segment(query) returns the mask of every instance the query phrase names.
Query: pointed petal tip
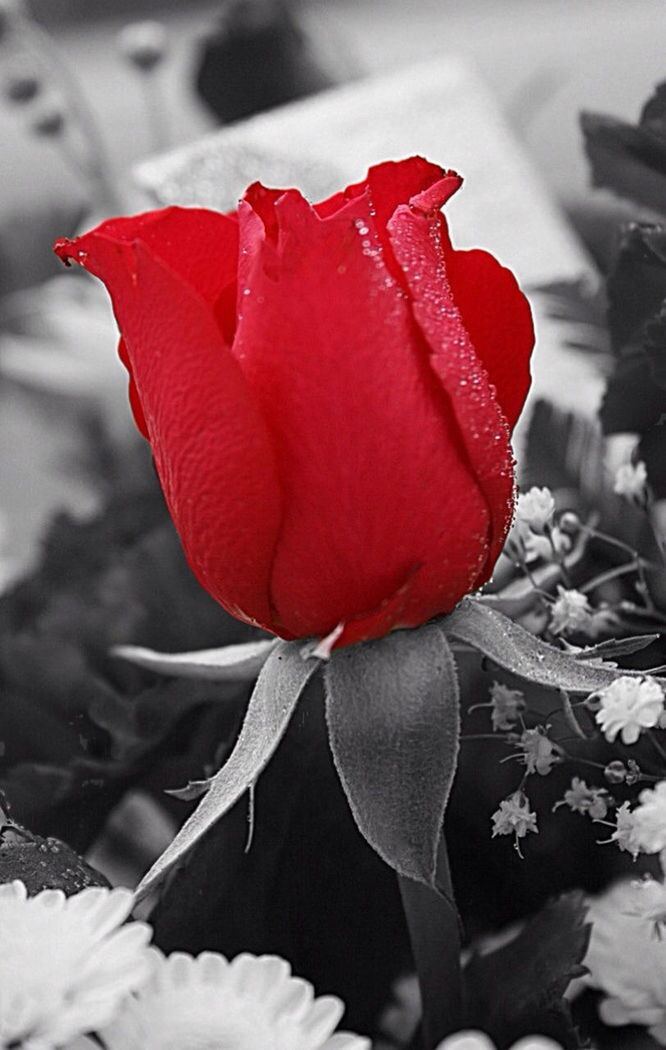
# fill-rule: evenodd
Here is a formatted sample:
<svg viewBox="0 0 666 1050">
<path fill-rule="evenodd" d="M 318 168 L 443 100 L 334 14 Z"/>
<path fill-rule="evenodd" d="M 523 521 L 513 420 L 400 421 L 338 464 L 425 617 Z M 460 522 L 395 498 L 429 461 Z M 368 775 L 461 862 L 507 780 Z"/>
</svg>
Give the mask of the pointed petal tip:
<svg viewBox="0 0 666 1050">
<path fill-rule="evenodd" d="M 431 214 L 438 211 L 462 185 L 464 179 L 458 173 L 451 169 L 442 171 L 442 177 L 410 199 L 410 207 L 424 214 Z"/>
<path fill-rule="evenodd" d="M 76 240 L 64 237 L 57 239 L 53 245 L 53 251 L 64 264 L 66 266 L 70 266 L 73 261 L 75 262 L 79 261 L 75 252 L 74 247 Z"/>
</svg>

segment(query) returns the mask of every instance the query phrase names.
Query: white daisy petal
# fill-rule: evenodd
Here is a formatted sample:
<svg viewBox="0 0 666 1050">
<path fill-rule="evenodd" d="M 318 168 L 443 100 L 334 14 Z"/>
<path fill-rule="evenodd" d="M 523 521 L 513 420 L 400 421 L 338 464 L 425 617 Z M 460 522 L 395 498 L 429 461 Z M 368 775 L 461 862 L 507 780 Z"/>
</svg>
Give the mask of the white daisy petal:
<svg viewBox="0 0 666 1050">
<path fill-rule="evenodd" d="M 481 1031 L 471 1030 L 456 1033 L 448 1037 L 439 1045 L 438 1050 L 495 1050 L 495 1046 L 489 1036 Z M 511 1050 L 562 1050 L 559 1044 L 548 1037 L 536 1034 L 522 1038 L 512 1046 Z"/>
<path fill-rule="evenodd" d="M 93 887 L 67 898 L 61 890 L 46 890 L 30 898 L 23 883 L 15 882 L 0 887 L 0 924 L 4 948 L 0 956 L 0 1048 L 15 1042 L 27 1050 L 59 1046 L 108 1022 L 125 996 L 140 985 L 149 975 L 149 958 L 146 946 L 151 930 L 144 923 L 138 923 L 118 929 L 128 916 L 134 898 L 130 891 Z"/>
<path fill-rule="evenodd" d="M 320 1050 L 368 1050 L 370 1044 L 367 1039 L 350 1033 L 342 1032 L 338 1032 L 331 1036 Z"/>
<path fill-rule="evenodd" d="M 492 1041 L 485 1033 L 480 1031 L 470 1030 L 456 1033 L 448 1037 L 439 1045 L 438 1050 L 496 1050 Z"/>
<path fill-rule="evenodd" d="M 302 979 L 292 977 L 289 964 L 275 956 L 257 957 L 244 952 L 230 963 L 222 956 L 207 951 L 195 958 L 180 952 L 166 958 L 156 949 L 150 949 L 153 970 L 150 980 L 134 995 L 126 999 L 115 1020 L 98 1032 L 108 1050 L 219 1050 L 252 1050 L 270 1046 L 272 1050 L 370 1050 L 370 1041 L 349 1033 L 332 1034 L 345 1008 L 334 995 L 315 998 L 312 986 Z"/>
</svg>

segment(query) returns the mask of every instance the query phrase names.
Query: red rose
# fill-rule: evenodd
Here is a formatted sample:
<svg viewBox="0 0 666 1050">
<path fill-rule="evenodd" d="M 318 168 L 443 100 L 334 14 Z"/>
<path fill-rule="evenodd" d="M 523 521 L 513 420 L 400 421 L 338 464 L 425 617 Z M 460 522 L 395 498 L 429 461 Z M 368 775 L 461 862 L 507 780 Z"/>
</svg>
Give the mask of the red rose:
<svg viewBox="0 0 666 1050">
<path fill-rule="evenodd" d="M 287 638 L 326 634 L 344 623 L 337 646 L 379 636 L 451 610 L 458 600 L 488 579 L 509 528 L 513 505 L 513 465 L 508 436 L 527 394 L 533 334 L 529 307 L 512 274 L 484 251 L 454 251 L 439 209 L 461 183 L 460 177 L 417 157 L 371 168 L 366 180 L 313 207 L 295 190 L 271 190 L 254 183 L 232 215 L 179 207 L 107 221 L 76 240 L 56 243 L 60 258 L 78 262 L 108 285 L 122 337 L 120 353 L 130 373 L 130 397 L 138 426 L 150 442 L 166 498 L 190 564 L 203 586 L 233 615 Z"/>
</svg>

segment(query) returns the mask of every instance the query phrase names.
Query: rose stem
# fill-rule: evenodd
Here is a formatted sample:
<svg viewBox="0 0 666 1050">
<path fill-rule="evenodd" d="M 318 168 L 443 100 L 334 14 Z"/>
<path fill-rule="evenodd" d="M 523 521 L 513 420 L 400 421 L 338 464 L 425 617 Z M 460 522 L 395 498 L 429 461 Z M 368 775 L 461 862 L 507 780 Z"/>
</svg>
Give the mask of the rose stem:
<svg viewBox="0 0 666 1050">
<path fill-rule="evenodd" d="M 460 964 L 460 922 L 454 899 L 446 846 L 442 836 L 438 859 L 437 879 L 440 892 L 404 876 L 399 876 L 399 884 L 421 991 L 423 1010 L 422 1030 L 425 1050 L 434 1050 L 443 1038 L 462 1029 L 462 976 Z"/>
</svg>

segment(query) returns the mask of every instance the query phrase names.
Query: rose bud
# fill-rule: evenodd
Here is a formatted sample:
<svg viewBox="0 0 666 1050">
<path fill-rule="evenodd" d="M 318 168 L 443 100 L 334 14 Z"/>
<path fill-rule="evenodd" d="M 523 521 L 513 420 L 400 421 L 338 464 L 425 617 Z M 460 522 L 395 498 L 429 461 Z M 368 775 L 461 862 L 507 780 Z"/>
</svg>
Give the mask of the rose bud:
<svg viewBox="0 0 666 1050">
<path fill-rule="evenodd" d="M 120 354 L 130 373 L 130 397 L 138 427 L 150 442 L 164 493 L 191 567 L 204 587 L 233 615 L 288 639 L 336 632 L 336 646 L 384 635 L 450 611 L 461 597 L 487 581 L 504 542 L 513 513 L 514 481 L 510 434 L 527 394 L 533 334 L 530 309 L 512 274 L 484 250 L 454 251 L 440 208 L 461 184 L 461 177 L 416 157 L 371 168 L 366 179 L 313 207 L 296 191 L 250 186 L 235 213 L 173 208 L 107 221 L 83 236 L 55 244 L 61 259 L 76 261 L 107 284 L 122 337 Z"/>
</svg>

